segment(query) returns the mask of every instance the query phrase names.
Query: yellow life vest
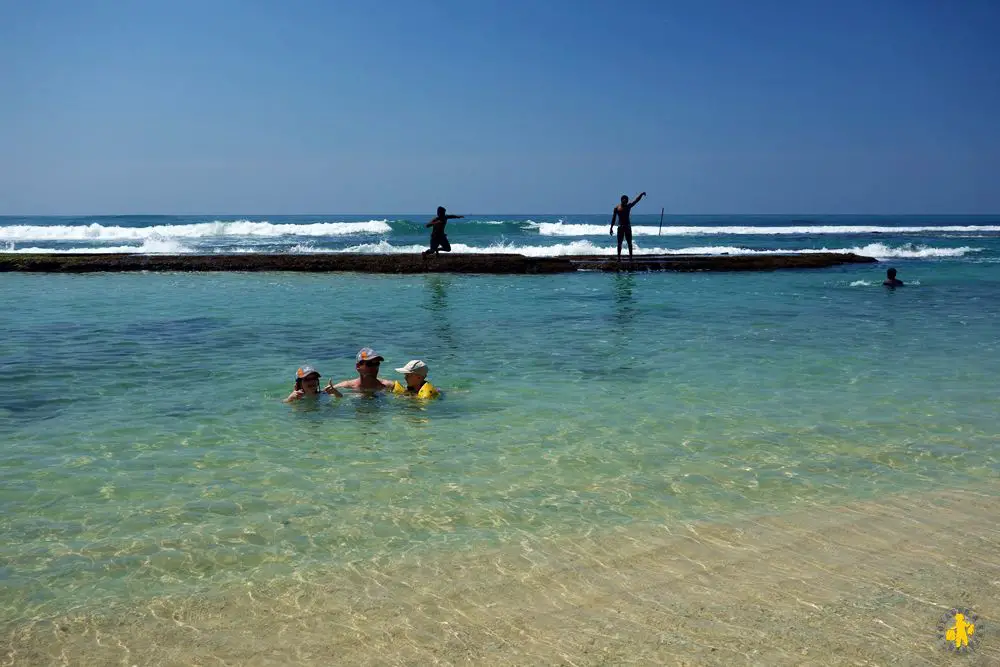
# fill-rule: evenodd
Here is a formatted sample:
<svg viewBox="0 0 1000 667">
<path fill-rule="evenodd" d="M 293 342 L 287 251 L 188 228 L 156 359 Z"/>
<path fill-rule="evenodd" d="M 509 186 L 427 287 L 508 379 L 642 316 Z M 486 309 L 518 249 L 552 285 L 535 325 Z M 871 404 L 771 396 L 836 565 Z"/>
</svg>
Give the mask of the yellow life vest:
<svg viewBox="0 0 1000 667">
<path fill-rule="evenodd" d="M 432 398 L 437 397 L 440 393 L 438 389 L 433 386 L 430 382 L 425 382 L 415 394 L 416 398 Z M 406 386 L 395 380 L 392 392 L 398 394 L 404 394 L 409 393 Z"/>
</svg>

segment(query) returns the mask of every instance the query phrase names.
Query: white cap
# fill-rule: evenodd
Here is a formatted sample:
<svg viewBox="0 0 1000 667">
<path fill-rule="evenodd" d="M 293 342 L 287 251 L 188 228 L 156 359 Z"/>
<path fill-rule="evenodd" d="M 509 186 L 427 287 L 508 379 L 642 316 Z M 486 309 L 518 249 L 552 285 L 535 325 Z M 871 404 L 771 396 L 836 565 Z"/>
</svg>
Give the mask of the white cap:
<svg viewBox="0 0 1000 667">
<path fill-rule="evenodd" d="M 422 376 L 426 376 L 428 372 L 428 367 L 422 360 L 410 360 L 404 367 L 394 369 L 398 372 L 404 374 L 409 374 L 414 373 Z"/>
</svg>

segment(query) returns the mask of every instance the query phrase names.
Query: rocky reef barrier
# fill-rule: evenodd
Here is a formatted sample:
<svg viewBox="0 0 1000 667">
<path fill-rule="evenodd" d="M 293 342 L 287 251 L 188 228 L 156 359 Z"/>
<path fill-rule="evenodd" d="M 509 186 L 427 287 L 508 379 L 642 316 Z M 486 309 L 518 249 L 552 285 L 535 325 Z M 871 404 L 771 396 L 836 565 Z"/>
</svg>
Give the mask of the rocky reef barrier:
<svg viewBox="0 0 1000 667">
<path fill-rule="evenodd" d="M 22 254 L 0 253 L 0 271 L 65 273 L 120 272 L 151 271 L 157 272 L 262 271 L 386 273 L 391 274 L 432 273 L 531 274 L 567 273 L 580 270 L 599 271 L 767 271 L 782 269 L 822 268 L 845 264 L 877 262 L 874 258 L 842 253 L 728 255 L 712 256 L 682 255 L 638 256 L 632 261 L 605 256 L 528 257 L 515 254 L 445 254 L 426 258 L 419 254 L 286 254 L 196 255 L 84 254 Z"/>
</svg>

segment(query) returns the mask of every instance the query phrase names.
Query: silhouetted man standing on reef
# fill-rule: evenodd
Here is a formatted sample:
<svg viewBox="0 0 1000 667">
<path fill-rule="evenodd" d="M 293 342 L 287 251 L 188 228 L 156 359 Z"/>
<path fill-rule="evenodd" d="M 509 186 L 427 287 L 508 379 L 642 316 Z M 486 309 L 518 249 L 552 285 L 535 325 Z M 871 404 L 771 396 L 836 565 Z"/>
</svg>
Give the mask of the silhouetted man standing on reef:
<svg viewBox="0 0 1000 667">
<path fill-rule="evenodd" d="M 451 252 L 451 246 L 444 231 L 448 220 L 462 218 L 465 216 L 457 215 L 447 215 L 445 207 L 437 207 L 437 216 L 424 226 L 432 228 L 430 243 L 430 248 L 422 253 L 425 257 L 432 253 L 436 256 L 439 250 L 443 250 L 446 252 Z"/>
<path fill-rule="evenodd" d="M 621 195 L 621 203 L 614 210 L 609 234 L 614 234 L 614 226 L 617 218 L 619 226 L 617 241 L 617 252 L 618 262 L 620 259 L 623 239 L 627 240 L 630 261 L 632 258 L 632 234 L 630 218 L 630 211 L 647 193 L 642 191 L 630 204 L 627 195 Z"/>
</svg>

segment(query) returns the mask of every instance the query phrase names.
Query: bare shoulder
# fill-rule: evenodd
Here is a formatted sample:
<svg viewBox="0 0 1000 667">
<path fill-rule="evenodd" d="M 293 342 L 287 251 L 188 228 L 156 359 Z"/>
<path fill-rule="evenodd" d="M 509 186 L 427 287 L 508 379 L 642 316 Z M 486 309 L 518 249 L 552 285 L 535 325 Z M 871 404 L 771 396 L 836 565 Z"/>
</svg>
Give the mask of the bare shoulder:
<svg viewBox="0 0 1000 667">
<path fill-rule="evenodd" d="M 356 379 L 346 380 L 341 382 L 334 385 L 335 388 L 358 389 L 360 384 L 360 378 L 354 378 Z"/>
</svg>

